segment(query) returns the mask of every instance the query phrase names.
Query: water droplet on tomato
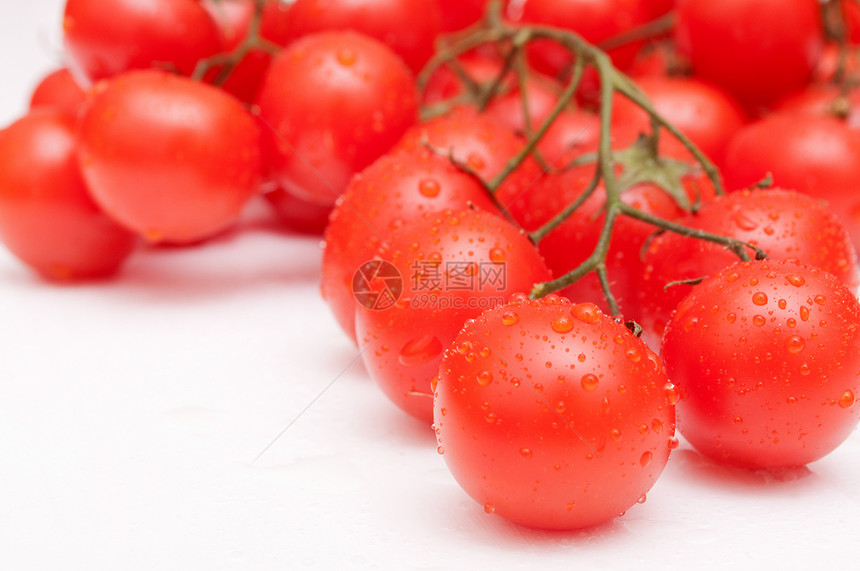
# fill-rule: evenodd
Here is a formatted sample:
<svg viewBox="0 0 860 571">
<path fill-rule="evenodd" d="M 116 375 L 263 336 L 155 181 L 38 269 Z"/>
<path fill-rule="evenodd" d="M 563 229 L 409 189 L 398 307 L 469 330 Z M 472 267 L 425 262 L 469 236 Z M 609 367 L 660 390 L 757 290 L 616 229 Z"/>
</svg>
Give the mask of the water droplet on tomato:
<svg viewBox="0 0 860 571">
<path fill-rule="evenodd" d="M 488 514 L 492 514 L 495 510 L 494 506 L 493 505 L 489 503 L 485 503 L 483 507 L 484 511 Z"/>
<path fill-rule="evenodd" d="M 490 260 L 494 263 L 499 264 L 506 262 L 506 254 L 505 250 L 501 248 L 495 247 L 490 250 L 489 255 Z"/>
<path fill-rule="evenodd" d="M 726 315 L 726 318 L 729 323 L 734 323 L 736 320 L 736 314 L 731 312 Z"/>
<path fill-rule="evenodd" d="M 820 305 L 824 305 L 826 302 L 826 296 L 819 294 L 820 295 L 816 295 L 813 299 L 816 304 Z"/>
<path fill-rule="evenodd" d="M 635 363 L 640 361 L 642 356 L 641 352 L 635 347 L 630 347 L 625 351 L 625 355 L 628 360 Z"/>
<path fill-rule="evenodd" d="M 652 421 L 652 425 L 651 427 L 652 431 L 656 434 L 661 434 L 663 429 L 663 425 L 662 423 L 659 419 L 655 419 Z"/>
<path fill-rule="evenodd" d="M 792 406 L 797 404 L 797 398 L 796 398 L 792 396 L 788 396 L 786 400 L 787 404 Z"/>
<path fill-rule="evenodd" d="M 485 386 L 491 383 L 493 379 L 493 374 L 489 371 L 485 370 L 480 372 L 477 376 L 477 381 L 480 386 Z"/>
<path fill-rule="evenodd" d="M 443 455 L 444 453 L 444 449 L 441 445 L 437 447 L 437 452 L 439 455 Z"/>
<path fill-rule="evenodd" d="M 422 179 L 419 183 L 419 190 L 420 194 L 426 197 L 430 198 L 434 198 L 438 196 L 441 190 L 439 182 L 434 179 Z"/>
<path fill-rule="evenodd" d="M 483 157 L 476 153 L 471 153 L 467 158 L 467 164 L 472 170 L 479 171 L 486 167 L 486 162 Z"/>
<path fill-rule="evenodd" d="M 680 442 L 678 438 L 673 436 L 669 438 L 667 442 L 669 450 L 673 450 L 678 448 L 680 444 Z"/>
<path fill-rule="evenodd" d="M 600 309 L 594 303 L 577 303 L 571 310 L 571 314 L 576 318 L 585 323 L 594 323 L 600 319 Z"/>
<path fill-rule="evenodd" d="M 518 322 L 519 318 L 517 313 L 511 310 L 507 310 L 502 313 L 501 317 L 503 325 L 510 326 L 515 324 Z"/>
<path fill-rule="evenodd" d="M 554 331 L 558 333 L 563 334 L 568 333 L 573 330 L 574 326 L 574 322 L 572 317 L 563 314 L 558 316 L 551 322 L 551 326 Z"/>
<path fill-rule="evenodd" d="M 599 384 L 599 380 L 597 376 L 593 374 L 589 373 L 582 376 L 581 385 L 584 389 L 588 391 L 592 391 L 596 389 Z"/>
<path fill-rule="evenodd" d="M 742 424 L 743 422 L 743 418 L 739 416 L 734 416 L 733 419 L 733 423 L 736 424 Z"/>
<path fill-rule="evenodd" d="M 855 397 L 854 393 L 850 390 L 846 390 L 840 397 L 838 400 L 838 404 L 841 408 L 846 409 L 852 407 L 855 402 Z"/>
<path fill-rule="evenodd" d="M 522 458 L 527 459 L 531 458 L 532 456 L 532 451 L 528 448 L 524 447 L 519 450 L 519 452 Z"/>
<path fill-rule="evenodd" d="M 344 66 L 349 67 L 355 64 L 357 60 L 356 52 L 348 48 L 343 48 L 337 51 L 336 57 L 339 63 Z"/>
<path fill-rule="evenodd" d="M 638 430 L 641 435 L 643 435 L 647 433 L 649 429 L 647 425 L 647 424 L 642 423 L 644 424 L 639 425 Z"/>
<path fill-rule="evenodd" d="M 785 345 L 786 349 L 789 353 L 796 354 L 804 350 L 805 346 L 805 340 L 801 337 L 796 335 L 792 335 L 787 337 L 785 341 Z"/>
<path fill-rule="evenodd" d="M 651 461 L 653 457 L 653 456 L 652 452 L 648 451 L 646 451 L 641 455 L 640 459 L 640 463 L 643 468 L 647 466 Z"/>
<path fill-rule="evenodd" d="M 645 503 L 647 499 L 646 494 L 643 493 L 639 498 L 637 501 L 637 504 L 641 504 L 640 505 Z"/>
<path fill-rule="evenodd" d="M 620 430 L 613 428 L 610 432 L 610 438 L 615 441 L 620 441 L 621 437 L 621 433 Z"/>
<path fill-rule="evenodd" d="M 470 363 L 474 362 L 477 357 L 476 353 L 472 351 L 468 351 L 464 356 L 465 360 L 469 363 Z"/>
<path fill-rule="evenodd" d="M 768 297 L 766 293 L 759 291 L 754 293 L 752 297 L 752 301 L 755 305 L 762 306 L 766 305 L 768 302 Z"/>
<path fill-rule="evenodd" d="M 752 320 L 753 324 L 760 327 L 764 325 L 766 323 L 766 319 L 763 315 L 757 314 L 755 315 L 754 315 Z"/>
<path fill-rule="evenodd" d="M 443 347 L 441 341 L 436 337 L 430 334 L 408 341 L 400 351 L 398 359 L 401 364 L 408 367 L 418 366 L 438 357 L 442 353 Z"/>
<path fill-rule="evenodd" d="M 674 384 L 670 383 L 667 383 L 663 386 L 670 405 L 675 405 L 679 402 L 680 398 L 680 394 Z"/>
</svg>

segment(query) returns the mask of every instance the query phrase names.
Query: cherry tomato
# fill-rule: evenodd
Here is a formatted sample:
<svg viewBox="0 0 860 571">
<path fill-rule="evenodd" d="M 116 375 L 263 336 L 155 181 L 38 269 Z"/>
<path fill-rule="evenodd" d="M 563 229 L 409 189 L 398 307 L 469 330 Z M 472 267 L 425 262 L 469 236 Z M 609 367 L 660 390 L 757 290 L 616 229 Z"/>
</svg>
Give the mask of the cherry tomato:
<svg viewBox="0 0 860 571">
<path fill-rule="evenodd" d="M 211 236 L 235 222 L 247 202 L 259 191 L 261 175 L 258 126 L 238 101 L 214 87 L 157 70 L 132 71 L 100 85 L 81 117 L 79 157 L 85 179 L 96 202 L 115 220 L 153 242 L 189 243 Z"/>
<path fill-rule="evenodd" d="M 727 147 L 723 171 L 726 187 L 730 189 L 742 188 L 756 183 L 771 172 L 775 185 L 790 188 L 826 200 L 848 230 L 856 247 L 860 246 L 860 197 L 857 193 L 857 182 L 860 178 L 860 133 L 847 127 L 844 122 L 833 118 L 791 113 L 775 113 L 738 131 Z"/>
<path fill-rule="evenodd" d="M 75 117 L 86 99 L 85 91 L 76 82 L 67 68 L 61 68 L 50 73 L 43 78 L 32 93 L 29 106 L 31 110 L 43 107 L 58 108 Z"/>
<path fill-rule="evenodd" d="M 494 214 L 478 210 L 430 212 L 391 234 L 377 253 L 378 259 L 391 265 L 401 278 L 401 293 L 383 306 L 370 303 L 358 304 L 356 315 L 356 333 L 363 361 L 370 375 L 396 405 L 413 416 L 429 424 L 432 418 L 433 404 L 431 381 L 438 372 L 443 349 L 449 345 L 468 319 L 478 316 L 485 309 L 502 304 L 516 291 L 528 291 L 537 283 L 549 280 L 550 274 L 537 250 L 517 228 Z"/>
<path fill-rule="evenodd" d="M 644 499 L 668 461 L 670 449 L 676 445 L 671 387 L 658 357 L 621 323 L 607 316 L 591 303 L 573 304 L 554 295 L 534 302 L 520 295 L 468 322 L 444 353 L 435 392 L 434 416 L 439 450 L 458 483 L 486 511 L 533 528 L 568 529 L 591 526 L 610 520 Z"/>
<path fill-rule="evenodd" d="M 220 34 L 224 52 L 231 52 L 247 39 L 255 7 L 254 0 L 202 0 L 204 6 L 217 24 Z M 254 49 L 248 52 L 242 60 L 234 66 L 226 80 L 219 87 L 246 103 L 254 102 L 273 56 L 261 50 Z M 263 8 L 259 31 L 261 38 L 279 46 L 284 46 L 289 42 L 288 23 L 288 4 L 280 0 L 269 0 Z M 217 78 L 221 70 L 217 68 L 206 78 L 212 80 Z"/>
<path fill-rule="evenodd" d="M 650 15 L 642 0 L 604 0 L 597 2 L 590 0 L 529 0 L 523 5 L 521 21 L 525 23 L 545 24 L 574 31 L 591 43 L 598 44 L 646 22 Z M 572 57 L 568 51 L 554 42 L 545 42 L 541 41 L 534 44 L 535 48 L 530 53 L 530 58 L 539 70 L 554 75 L 571 65 Z M 629 44 L 609 52 L 616 66 L 623 68 L 630 64 L 638 48 L 637 44 Z"/>
<path fill-rule="evenodd" d="M 434 41 L 441 31 L 442 13 L 437 0 L 295 0 L 289 11 L 290 37 L 294 39 L 320 31 L 350 29 L 374 38 L 386 44 L 405 61 L 414 72 L 418 72 L 434 53 Z"/>
<path fill-rule="evenodd" d="M 450 153 L 454 160 L 463 165 L 484 182 L 489 182 L 504 169 L 509 161 L 517 155 L 525 144 L 524 140 L 503 124 L 485 114 L 480 114 L 469 108 L 457 108 L 450 113 L 417 125 L 406 132 L 393 150 L 422 150 L 428 145 L 443 153 Z M 497 201 L 514 212 L 513 204 L 527 192 L 541 176 L 541 171 L 537 163 L 529 157 L 509 175 L 496 192 Z"/>
<path fill-rule="evenodd" d="M 524 133 L 526 129 L 526 113 L 524 109 L 522 96 L 516 76 L 511 73 L 506 76 L 498 92 L 484 109 L 486 114 L 518 133 Z M 530 125 L 533 132 L 548 118 L 557 103 L 562 89 L 558 82 L 536 74 L 529 74 L 525 81 Z M 457 63 L 463 72 L 479 84 L 490 85 L 496 81 L 503 68 L 504 62 L 498 55 L 481 51 L 473 51 L 457 59 Z M 459 76 L 446 65 L 437 69 L 430 78 L 425 89 L 424 102 L 428 105 L 465 94 L 467 90 Z"/>
<path fill-rule="evenodd" d="M 774 110 L 779 113 L 786 112 L 808 114 L 820 116 L 827 116 L 843 120 L 847 126 L 853 129 L 860 129 L 860 90 L 852 89 L 845 92 L 838 86 L 834 84 L 814 84 L 788 96 L 777 103 Z"/>
<path fill-rule="evenodd" d="M 286 227 L 305 234 L 322 235 L 328 223 L 328 219 L 333 207 L 328 205 L 322 205 L 305 201 L 292 195 L 280 188 L 276 188 L 267 192 L 263 195 L 266 201 Z"/>
<path fill-rule="evenodd" d="M 274 59 L 258 96 L 259 114 L 265 125 L 263 141 L 267 165 L 275 181 L 288 192 L 309 202 L 331 205 L 345 189 L 351 177 L 386 152 L 417 119 L 417 95 L 412 74 L 399 57 L 378 40 L 350 31 L 331 31 L 306 36 L 292 43 Z"/>
<path fill-rule="evenodd" d="M 114 273 L 135 247 L 137 240 L 133 234 L 119 227 L 103 214 L 89 196 L 76 161 L 76 139 L 74 119 L 60 109 L 37 109 L 0 132 L 0 238 L 13 254 L 44 277 L 54 280 L 64 280 L 101 277 Z"/>
<path fill-rule="evenodd" d="M 844 283 L 823 270 L 791 260 L 737 263 L 702 282 L 681 302 L 668 325 L 663 338 L 662 353 L 668 375 L 683 394 L 678 404 L 678 429 L 699 452 L 718 460 L 749 468 L 795 467 L 807 464 L 828 454 L 850 435 L 860 418 L 860 406 L 855 405 L 855 395 L 860 394 L 860 304 Z"/>
<path fill-rule="evenodd" d="M 479 21 L 483 15 L 490 0 L 437 0 L 442 10 L 442 26 L 444 31 L 453 31 L 460 30 Z"/>
<path fill-rule="evenodd" d="M 677 0 L 675 36 L 679 51 L 690 59 L 694 74 L 718 85 L 731 93 L 744 104 L 755 108 L 772 102 L 792 91 L 801 87 L 808 81 L 823 50 L 824 40 L 818 0 L 796 0 L 788 3 L 780 0 Z"/>
<path fill-rule="evenodd" d="M 590 197 L 564 221 L 547 234 L 537 245 L 555 276 L 559 277 L 573 270 L 587 259 L 598 244 L 605 221 L 604 209 L 606 200 L 605 185 L 601 182 Z M 633 316 L 637 314 L 637 281 L 642 272 L 641 251 L 656 230 L 653 225 L 625 216 L 616 219 L 606 261 L 606 268 L 613 292 L 624 315 Z M 528 230 L 535 230 L 552 219 L 578 198 L 591 182 L 594 174 L 594 164 L 587 164 L 560 173 L 546 175 L 515 204 L 512 213 Z M 641 183 L 626 189 L 621 193 L 621 201 L 647 213 L 668 220 L 673 220 L 687 213 L 666 191 L 653 183 Z M 575 302 L 591 302 L 608 311 L 604 293 L 596 274 L 592 272 L 560 292 Z M 710 199 L 714 192 L 710 182 L 700 171 L 692 170 L 681 179 L 691 203 Z"/>
<path fill-rule="evenodd" d="M 794 258 L 829 271 L 851 287 L 858 284 L 856 253 L 847 231 L 825 204 L 807 195 L 782 189 L 746 190 L 722 196 L 702 205 L 699 211 L 677 220 L 682 225 L 741 240 L 762 248 L 772 259 Z M 652 240 L 644 256 L 641 278 L 635 281 L 639 300 L 637 320 L 648 333 L 648 341 L 659 339 L 672 311 L 693 286 L 680 284 L 664 289 L 670 282 L 696 279 L 711 275 L 739 260 L 735 254 L 714 243 L 666 232 Z"/>
<path fill-rule="evenodd" d="M 221 51 L 222 45 L 217 27 L 199 0 L 112 0 L 108 6 L 101 0 L 66 0 L 63 24 L 64 37 L 70 68 L 77 79 L 83 85 L 133 69 L 157 67 L 190 75 L 201 58 L 209 57 Z"/>
<path fill-rule="evenodd" d="M 409 225 L 414 218 L 426 212 L 450 209 L 460 210 L 472 205 L 483 210 L 497 211 L 484 189 L 477 180 L 455 167 L 445 158 L 424 148 L 385 155 L 354 177 L 333 211 L 325 237 L 321 291 L 343 330 L 354 340 L 356 304 L 353 289 L 353 279 L 356 271 L 373 257 L 392 232 Z"/>
<path fill-rule="evenodd" d="M 745 113 L 738 103 L 722 90 L 694 78 L 676 78 L 653 76 L 636 79 L 637 84 L 648 97 L 655 110 L 686 135 L 709 158 L 717 164 L 721 164 L 727 144 L 732 137 L 746 122 Z M 650 117 L 643 109 L 622 95 L 616 95 L 614 99 L 612 121 L 613 126 L 623 126 L 627 134 L 651 133 Z M 663 130 L 660 139 L 660 152 L 672 156 L 690 156 L 690 154 L 676 138 Z"/>
</svg>

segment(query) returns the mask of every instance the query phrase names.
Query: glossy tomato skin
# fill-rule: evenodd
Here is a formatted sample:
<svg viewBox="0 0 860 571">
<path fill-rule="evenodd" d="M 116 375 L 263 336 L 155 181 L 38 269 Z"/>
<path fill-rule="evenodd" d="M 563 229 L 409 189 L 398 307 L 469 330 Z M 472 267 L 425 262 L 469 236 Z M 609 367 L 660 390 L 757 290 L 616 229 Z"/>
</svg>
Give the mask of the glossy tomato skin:
<svg viewBox="0 0 860 571">
<path fill-rule="evenodd" d="M 413 151 L 425 149 L 428 144 L 440 153 L 451 155 L 455 161 L 463 165 L 487 184 L 504 169 L 509 160 L 516 156 L 525 143 L 524 139 L 513 132 L 509 127 L 486 114 L 480 114 L 470 108 L 456 108 L 450 113 L 416 125 L 407 131 L 392 151 Z M 500 186 L 496 194 L 498 202 L 513 213 L 519 211 L 513 206 L 535 183 L 541 176 L 541 170 L 536 161 L 529 158 L 510 174 Z"/>
<path fill-rule="evenodd" d="M 836 118 L 841 119 L 848 127 L 856 130 L 860 129 L 860 90 L 852 89 L 846 93 L 837 85 L 833 83 L 822 83 L 811 85 L 780 100 L 775 106 L 774 111 L 780 113 L 793 113 Z"/>
<path fill-rule="evenodd" d="M 67 68 L 60 68 L 46 75 L 38 84 L 31 95 L 29 106 L 31 110 L 44 107 L 58 108 L 75 117 L 86 99 L 86 93 L 76 82 Z"/>
<path fill-rule="evenodd" d="M 82 85 L 119 74 L 129 70 L 154 67 L 178 71 L 184 75 L 190 75 L 201 58 L 209 57 L 221 51 L 222 45 L 217 27 L 199 0 L 113 0 L 108 4 L 100 0 L 67 0 L 63 22 L 64 40 L 72 72 Z"/>
<path fill-rule="evenodd" d="M 720 86 L 731 93 L 744 104 L 754 109 L 770 103 L 805 84 L 810 77 L 825 44 L 818 2 L 814 0 L 798 0 L 788 3 L 781 0 L 678 0 L 676 8 L 677 19 L 675 37 L 680 52 L 690 60 L 695 75 Z"/>
<path fill-rule="evenodd" d="M 726 147 L 733 136 L 746 122 L 746 114 L 740 105 L 725 91 L 695 78 L 667 77 L 654 76 L 637 78 L 636 83 L 648 97 L 655 110 L 683 133 L 709 158 L 718 165 L 722 163 Z M 614 96 L 612 122 L 614 127 L 623 127 L 626 132 L 637 135 L 641 133 L 647 134 L 651 132 L 650 118 L 645 111 L 625 97 L 618 95 Z M 661 152 L 673 156 L 691 156 L 688 150 L 673 136 L 664 130 L 659 141 Z"/>
<path fill-rule="evenodd" d="M 442 23 L 442 12 L 437 0 L 296 0 L 289 9 L 289 20 L 290 38 L 294 40 L 306 35 L 327 30 L 339 30 L 350 29 L 373 37 L 387 45 L 417 74 L 434 53 L 434 41 L 441 31 Z"/>
<path fill-rule="evenodd" d="M 738 189 L 753 185 L 771 172 L 775 185 L 796 190 L 827 201 L 851 235 L 856 247 L 860 246 L 860 197 L 857 193 L 857 182 L 860 177 L 860 134 L 836 118 L 792 113 L 774 113 L 763 119 L 747 125 L 735 134 L 726 149 L 723 173 L 726 189 Z"/>
<path fill-rule="evenodd" d="M 448 160 L 425 149 L 416 149 L 383 156 L 354 177 L 333 210 L 326 233 L 321 282 L 321 292 L 342 328 L 351 339 L 355 340 L 355 323 L 356 303 L 353 293 L 353 279 L 356 271 L 373 257 L 392 232 L 409 225 L 413 219 L 428 212 L 450 209 L 461 210 L 471 205 L 482 210 L 498 212 L 485 190 L 475 179 L 451 164 Z"/>
<path fill-rule="evenodd" d="M 619 515 L 645 497 L 667 463 L 674 438 L 675 418 L 671 387 L 658 357 L 621 323 L 600 312 L 590 303 L 574 304 L 552 295 L 532 302 L 523 295 L 512 298 L 510 303 L 487 311 L 464 328 L 445 352 L 435 390 L 434 415 L 439 450 L 456 480 L 486 510 L 526 526 L 545 529 L 572 529 L 597 525 Z"/>
<path fill-rule="evenodd" d="M 417 95 L 412 74 L 399 57 L 378 40 L 350 31 L 331 31 L 306 36 L 292 43 L 274 59 L 258 96 L 259 115 L 265 126 L 263 141 L 267 166 L 271 176 L 287 191 L 310 202 L 332 205 L 345 189 L 351 177 L 385 153 L 417 119 Z"/>
<path fill-rule="evenodd" d="M 860 418 L 860 408 L 854 402 L 860 388 L 860 304 L 845 284 L 827 272 L 792 260 L 736 263 L 701 283 L 680 303 L 663 336 L 662 353 L 668 375 L 683 395 L 678 404 L 678 430 L 699 452 L 723 462 L 749 468 L 776 468 L 801 466 L 827 455 L 851 434 Z"/>
<path fill-rule="evenodd" d="M 696 213 L 681 218 L 677 221 L 685 226 L 748 242 L 763 249 L 771 259 L 793 258 L 821 268 L 833 274 L 853 289 L 858 285 L 858 271 L 855 249 L 846 229 L 822 201 L 798 192 L 775 188 L 741 191 L 718 197 L 702 206 Z M 720 245 L 668 232 L 653 238 L 645 252 L 640 279 L 636 280 L 639 312 L 637 320 L 646 332 L 646 338 L 656 346 L 672 311 L 692 289 L 691 285 L 677 284 L 666 289 L 668 283 L 700 278 L 711 275 L 738 261 L 737 256 Z"/>
<path fill-rule="evenodd" d="M 0 132 L 0 238 L 13 254 L 44 277 L 53 280 L 70 280 L 103 277 L 114 273 L 136 246 L 137 238 L 106 217 L 89 196 L 76 160 L 75 120 L 61 109 L 37 109 Z"/>
<path fill-rule="evenodd" d="M 540 255 L 528 239 L 516 227 L 494 214 L 477 210 L 430 212 L 391 234 L 376 256 L 392 264 L 402 278 L 402 293 L 395 304 L 387 308 L 374 310 L 359 303 L 356 313 L 356 333 L 363 361 L 370 375 L 398 407 L 429 425 L 433 414 L 431 382 L 438 372 L 443 349 L 448 346 L 468 319 L 476 317 L 485 309 L 501 304 L 515 291 L 529 291 L 536 283 L 548 280 L 551 276 Z"/>
<path fill-rule="evenodd" d="M 260 135 L 256 122 L 237 100 L 214 87 L 156 70 L 143 70 L 128 73 L 100 85 L 81 116 L 79 157 L 85 179 L 95 200 L 112 218 L 152 242 L 190 243 L 210 236 L 233 224 L 244 206 L 260 190 L 261 166 L 259 143 Z"/>
</svg>

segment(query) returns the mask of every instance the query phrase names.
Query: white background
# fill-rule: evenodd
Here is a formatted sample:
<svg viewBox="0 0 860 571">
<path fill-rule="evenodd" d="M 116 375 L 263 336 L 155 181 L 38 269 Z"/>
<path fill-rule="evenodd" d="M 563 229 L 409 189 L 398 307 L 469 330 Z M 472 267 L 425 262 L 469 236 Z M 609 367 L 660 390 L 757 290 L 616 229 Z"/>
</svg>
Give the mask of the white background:
<svg viewBox="0 0 860 571">
<path fill-rule="evenodd" d="M 792 569 L 855 564 L 860 520 L 860 438 L 857 434 L 826 459 L 779 477 L 718 467 L 682 444 L 645 503 L 597 529 L 553 534 L 521 528 L 487 514 L 461 491 L 436 453 L 431 431 L 390 405 L 370 380 L 318 295 L 320 240 L 279 231 L 263 209 L 251 209 L 243 228 L 198 248 L 139 251 L 118 278 L 107 283 L 59 287 L 39 281 L 2 249 L 0 253 L 0 569 L 577 569 L 746 568 L 756 566 Z M 61 1 L 4 2 L 0 6 L 0 121 L 5 126 L 24 111 L 29 92 L 40 76 L 61 62 Z"/>
</svg>

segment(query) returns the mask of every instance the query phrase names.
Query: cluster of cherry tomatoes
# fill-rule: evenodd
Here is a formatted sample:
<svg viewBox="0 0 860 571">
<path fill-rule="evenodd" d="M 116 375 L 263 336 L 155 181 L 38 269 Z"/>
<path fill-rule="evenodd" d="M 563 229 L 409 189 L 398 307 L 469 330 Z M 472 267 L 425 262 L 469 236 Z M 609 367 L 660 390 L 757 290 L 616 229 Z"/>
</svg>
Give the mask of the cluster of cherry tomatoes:
<svg viewBox="0 0 860 571">
<path fill-rule="evenodd" d="M 489 512 L 539 528 L 578 528 L 606 521 L 644 499 L 678 444 L 676 428 L 698 450 L 718 460 L 753 469 L 804 465 L 825 455 L 847 438 L 860 419 L 860 310 L 855 246 L 860 244 L 860 134 L 854 106 L 852 43 L 860 43 L 860 5 L 850 0 L 725 0 L 513 0 L 501 2 L 432 0 L 116 0 L 67 0 L 64 17 L 67 67 L 47 77 L 34 92 L 30 113 L 0 132 L 0 239 L 20 260 L 51 281 L 112 276 L 141 242 L 204 247 L 207 239 L 238 223 L 245 205 L 261 194 L 292 227 L 325 236 L 321 292 L 379 386 L 396 405 L 435 428 L 439 448 L 459 484 Z"/>
</svg>

